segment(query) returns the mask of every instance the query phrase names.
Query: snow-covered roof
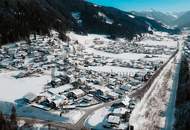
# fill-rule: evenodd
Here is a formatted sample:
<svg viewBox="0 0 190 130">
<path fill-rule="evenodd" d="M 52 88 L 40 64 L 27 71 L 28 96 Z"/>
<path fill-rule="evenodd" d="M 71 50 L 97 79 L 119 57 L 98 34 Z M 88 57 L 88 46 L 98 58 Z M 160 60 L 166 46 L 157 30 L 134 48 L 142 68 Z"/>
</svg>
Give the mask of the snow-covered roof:
<svg viewBox="0 0 190 130">
<path fill-rule="evenodd" d="M 73 89 L 73 86 L 71 84 L 67 84 L 56 88 L 52 88 L 48 90 L 50 92 L 54 94 L 57 94 L 62 93 L 69 90 Z"/>
<path fill-rule="evenodd" d="M 29 100 L 27 101 L 32 101 L 38 96 L 30 92 L 28 93 L 27 94 L 23 96 L 23 98 Z"/>
<path fill-rule="evenodd" d="M 59 106 L 62 102 L 63 104 L 64 99 L 60 98 L 57 99 L 53 101 L 56 105 L 57 106 Z"/>
<path fill-rule="evenodd" d="M 129 84 L 125 85 L 123 85 L 119 88 L 126 91 L 128 91 L 131 87 L 131 85 Z"/>
<path fill-rule="evenodd" d="M 129 104 L 130 98 L 126 96 L 125 99 L 123 99 L 121 103 L 122 103 L 126 106 L 130 105 Z"/>
<path fill-rule="evenodd" d="M 74 89 L 76 90 L 72 90 L 71 92 L 78 96 L 79 95 L 84 95 L 85 94 L 83 90 L 79 89 Z"/>
<path fill-rule="evenodd" d="M 113 110 L 113 114 L 119 114 L 124 115 L 127 111 L 127 109 L 123 107 L 119 107 L 121 108 L 116 108 Z"/>
<path fill-rule="evenodd" d="M 111 115 L 109 116 L 107 122 L 108 120 L 108 123 L 116 124 L 120 124 L 120 117 Z"/>
<path fill-rule="evenodd" d="M 106 94 L 113 97 L 118 97 L 120 95 L 112 91 L 109 92 Z"/>
</svg>

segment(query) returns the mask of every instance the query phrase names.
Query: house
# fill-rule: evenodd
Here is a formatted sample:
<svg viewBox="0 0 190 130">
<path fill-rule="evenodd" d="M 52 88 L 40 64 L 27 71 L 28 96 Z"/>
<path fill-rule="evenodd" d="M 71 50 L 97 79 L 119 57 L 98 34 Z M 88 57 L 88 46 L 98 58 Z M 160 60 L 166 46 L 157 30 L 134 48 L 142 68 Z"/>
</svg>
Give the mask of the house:
<svg viewBox="0 0 190 130">
<path fill-rule="evenodd" d="M 124 95 L 125 93 L 125 91 L 120 89 L 121 88 L 118 88 L 114 90 L 115 92 L 121 95 Z"/>
<path fill-rule="evenodd" d="M 23 97 L 24 100 L 29 103 L 33 102 L 37 97 L 38 96 L 30 92 L 25 95 Z"/>
<path fill-rule="evenodd" d="M 128 97 L 126 97 L 126 98 L 119 102 L 112 104 L 112 107 L 117 108 L 122 107 L 127 108 L 129 105 L 130 98 Z"/>
<path fill-rule="evenodd" d="M 107 95 L 110 99 L 114 100 L 119 98 L 119 94 L 111 91 L 107 93 Z"/>
<path fill-rule="evenodd" d="M 60 106 L 64 104 L 64 100 L 60 98 L 59 99 L 55 99 L 55 100 L 51 102 L 53 108 L 60 108 Z"/>
<path fill-rule="evenodd" d="M 63 85 L 59 87 L 56 88 L 52 88 L 48 89 L 48 92 L 52 94 L 56 94 L 54 95 L 58 94 L 61 95 L 62 93 L 67 92 L 73 89 L 73 85 L 69 84 L 64 84 L 66 85 Z"/>
<path fill-rule="evenodd" d="M 50 83 L 47 84 L 53 87 L 57 87 L 62 85 L 67 84 L 70 82 L 70 78 L 68 76 L 64 75 L 58 75 L 60 76 L 56 76 Z"/>
<path fill-rule="evenodd" d="M 122 85 L 120 88 L 120 89 L 125 91 L 129 91 L 132 86 L 129 84 L 125 85 Z"/>
<path fill-rule="evenodd" d="M 131 86 L 135 86 L 140 84 L 141 82 L 141 81 L 134 79 L 130 79 L 129 83 Z"/>
<path fill-rule="evenodd" d="M 125 116 L 128 111 L 129 113 L 129 110 L 124 107 L 118 107 L 120 108 L 115 108 L 112 113 L 114 115 L 121 117 Z"/>
<path fill-rule="evenodd" d="M 65 96 L 55 96 L 51 98 L 49 98 L 49 100 L 51 103 L 51 107 L 54 108 L 60 108 L 64 105 L 68 104 L 68 98 Z"/>
<path fill-rule="evenodd" d="M 104 95 L 110 91 L 110 89 L 106 87 L 94 85 L 94 86 L 91 87 L 95 89 L 96 89 L 96 95 Z"/>
<path fill-rule="evenodd" d="M 79 89 L 74 89 L 76 90 L 71 90 L 73 91 L 69 92 L 68 96 L 71 97 L 75 98 L 76 99 L 81 97 L 85 95 L 85 92 L 83 90 Z"/>
<path fill-rule="evenodd" d="M 109 115 L 107 121 L 109 123 L 115 125 L 119 125 L 120 123 L 120 117 L 118 116 L 113 115 Z"/>
</svg>

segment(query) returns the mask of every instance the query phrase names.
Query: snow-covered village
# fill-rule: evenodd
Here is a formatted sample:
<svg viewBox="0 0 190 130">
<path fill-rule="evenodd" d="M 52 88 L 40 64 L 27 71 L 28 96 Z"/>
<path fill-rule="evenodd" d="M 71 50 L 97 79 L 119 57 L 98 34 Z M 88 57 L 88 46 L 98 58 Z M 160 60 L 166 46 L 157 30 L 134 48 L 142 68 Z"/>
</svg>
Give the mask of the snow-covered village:
<svg viewBox="0 0 190 130">
<path fill-rule="evenodd" d="M 61 34 L 57 29 L 51 28 L 48 34 L 31 33 L 28 38 L 9 42 L 1 45 L 0 51 L 0 126 L 3 118 L 6 118 L 10 124 L 15 120 L 17 125 L 15 130 L 100 130 L 172 130 L 175 122 L 180 116 L 176 117 L 175 109 L 182 109 L 174 106 L 178 103 L 178 87 L 182 84 L 180 80 L 183 80 L 181 69 L 185 61 L 189 62 L 190 44 L 190 32 L 188 28 L 184 28 L 180 33 L 171 34 L 168 26 L 164 24 L 159 27 L 168 31 L 162 31 L 157 28 L 161 23 L 150 23 L 155 19 L 149 16 L 149 24 L 146 20 L 147 32 L 140 34 L 136 34 L 130 39 L 120 36 L 116 37 L 108 34 L 91 32 L 87 34 L 82 33 L 78 33 L 72 30 L 66 31 L 64 40 L 60 37 Z M 105 24 L 112 26 L 116 21 L 99 10 L 97 14 L 92 17 L 101 17 Z M 76 11 L 69 13 L 74 20 L 81 28 L 85 22 L 82 18 L 80 11 Z M 130 13 L 125 16 L 132 20 L 139 20 L 135 13 Z M 0 130 L 13 130 L 12 127 L 6 127 L 2 126 Z M 93 4 L 94 9 L 103 7 Z M 0 38 L 4 35 L 0 33 Z M 116 26 L 122 26 L 121 23 Z"/>
</svg>

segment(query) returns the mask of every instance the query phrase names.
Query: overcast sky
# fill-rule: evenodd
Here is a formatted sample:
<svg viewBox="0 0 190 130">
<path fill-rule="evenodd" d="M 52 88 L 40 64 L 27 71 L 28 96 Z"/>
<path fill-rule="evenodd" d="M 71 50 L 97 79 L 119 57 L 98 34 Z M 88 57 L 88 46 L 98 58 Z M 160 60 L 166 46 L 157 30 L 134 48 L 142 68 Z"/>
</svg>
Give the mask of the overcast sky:
<svg viewBox="0 0 190 130">
<path fill-rule="evenodd" d="M 180 12 L 190 10 L 190 0 L 89 0 L 87 1 L 92 2 L 101 5 L 114 7 L 118 8 L 122 10 L 129 11 L 140 11 L 153 9 L 164 12 Z"/>
</svg>

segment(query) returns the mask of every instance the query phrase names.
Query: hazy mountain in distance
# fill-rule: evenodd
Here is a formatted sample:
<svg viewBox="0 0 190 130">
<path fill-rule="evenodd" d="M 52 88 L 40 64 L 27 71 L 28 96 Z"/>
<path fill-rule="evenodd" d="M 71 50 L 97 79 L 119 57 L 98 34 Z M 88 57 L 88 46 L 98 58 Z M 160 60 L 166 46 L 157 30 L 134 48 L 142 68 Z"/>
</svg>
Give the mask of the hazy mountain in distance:
<svg viewBox="0 0 190 130">
<path fill-rule="evenodd" d="M 142 16 L 156 20 L 161 22 L 166 25 L 171 26 L 172 26 L 174 21 L 177 20 L 177 19 L 179 15 L 176 13 L 164 13 L 159 11 L 153 10 L 149 10 L 151 11 L 145 11 L 139 12 L 133 11 L 132 13 L 136 15 Z"/>
<path fill-rule="evenodd" d="M 188 11 L 184 13 L 174 22 L 174 24 L 179 26 L 180 28 L 185 27 L 190 27 L 190 11 Z"/>
</svg>

